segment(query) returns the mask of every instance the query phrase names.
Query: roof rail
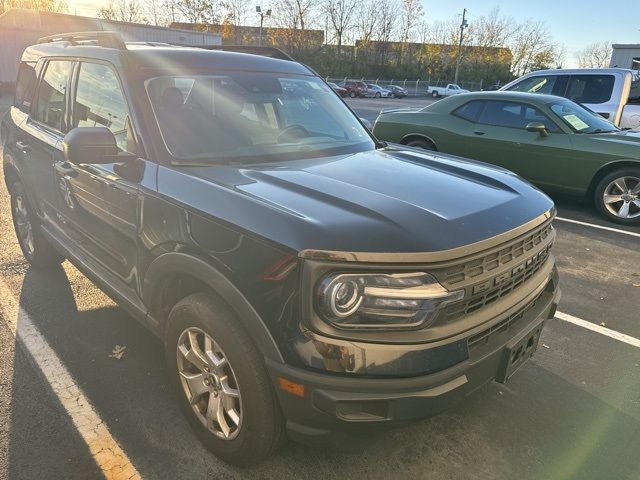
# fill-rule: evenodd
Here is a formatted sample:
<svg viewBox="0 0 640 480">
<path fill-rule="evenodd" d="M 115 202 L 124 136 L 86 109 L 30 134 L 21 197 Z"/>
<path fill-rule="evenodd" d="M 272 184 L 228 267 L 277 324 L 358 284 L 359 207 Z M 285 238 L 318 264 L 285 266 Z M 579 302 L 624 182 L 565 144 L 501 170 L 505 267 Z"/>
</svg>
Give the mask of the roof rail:
<svg viewBox="0 0 640 480">
<path fill-rule="evenodd" d="M 195 47 L 211 50 L 217 50 L 230 51 L 257 55 L 290 61 L 295 61 L 291 56 L 279 49 L 274 47 L 251 46 L 245 45 L 195 45 Z"/>
<path fill-rule="evenodd" d="M 89 31 L 85 32 L 78 32 L 57 34 L 40 38 L 37 43 L 47 43 L 59 41 L 66 41 L 72 44 L 77 45 L 86 42 L 95 42 L 99 46 L 107 48 L 113 48 L 121 50 L 126 50 L 126 45 L 118 32 L 108 31 Z"/>
</svg>

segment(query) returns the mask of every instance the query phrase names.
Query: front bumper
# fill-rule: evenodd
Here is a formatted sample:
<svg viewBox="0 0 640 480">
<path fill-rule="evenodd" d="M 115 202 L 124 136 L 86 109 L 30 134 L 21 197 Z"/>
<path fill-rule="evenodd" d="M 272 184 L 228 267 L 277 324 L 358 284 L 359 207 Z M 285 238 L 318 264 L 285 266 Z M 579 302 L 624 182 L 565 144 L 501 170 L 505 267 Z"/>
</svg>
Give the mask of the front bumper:
<svg viewBox="0 0 640 480">
<path fill-rule="evenodd" d="M 521 308 L 521 315 L 504 318 L 479 332 L 475 330 L 464 339 L 464 360 L 425 375 L 390 378 L 320 372 L 267 361 L 268 370 L 276 387 L 281 379 L 304 386 L 304 396 L 297 396 L 277 388 L 280 403 L 287 420 L 287 429 L 291 437 L 302 442 L 333 444 L 337 441 L 353 442 L 359 436 L 364 438 L 373 431 L 392 426 L 404 424 L 416 419 L 432 416 L 456 404 L 472 392 L 500 375 L 506 345 L 546 319 L 553 318 L 560 298 L 557 273 L 555 267 L 543 291 Z M 459 342 L 453 342 L 453 349 L 441 351 L 444 357 L 455 358 L 455 349 L 460 349 Z M 336 366 L 342 361 L 336 358 Z M 343 363 L 353 361 L 342 359 Z"/>
</svg>

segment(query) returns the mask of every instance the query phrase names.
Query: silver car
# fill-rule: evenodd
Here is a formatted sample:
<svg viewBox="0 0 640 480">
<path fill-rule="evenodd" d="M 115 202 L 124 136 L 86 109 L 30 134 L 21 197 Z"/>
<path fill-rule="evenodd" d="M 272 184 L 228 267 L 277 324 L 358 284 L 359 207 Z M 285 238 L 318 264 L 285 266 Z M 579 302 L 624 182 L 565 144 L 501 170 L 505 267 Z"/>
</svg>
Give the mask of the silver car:
<svg viewBox="0 0 640 480">
<path fill-rule="evenodd" d="M 367 84 L 367 91 L 365 95 L 369 97 L 380 98 L 388 98 L 392 96 L 392 92 L 377 85 L 373 84 Z"/>
</svg>

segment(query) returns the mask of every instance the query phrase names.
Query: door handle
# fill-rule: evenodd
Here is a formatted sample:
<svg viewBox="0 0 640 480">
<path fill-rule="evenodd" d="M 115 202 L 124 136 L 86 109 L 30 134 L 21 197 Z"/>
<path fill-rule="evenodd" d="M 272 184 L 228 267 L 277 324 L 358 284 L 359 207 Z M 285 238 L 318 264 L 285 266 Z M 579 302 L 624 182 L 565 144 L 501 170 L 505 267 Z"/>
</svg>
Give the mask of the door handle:
<svg viewBox="0 0 640 480">
<path fill-rule="evenodd" d="M 77 177 L 78 173 L 76 169 L 71 166 L 68 162 L 65 162 L 61 163 L 57 163 L 53 166 L 56 171 L 64 176 L 71 177 Z"/>
<path fill-rule="evenodd" d="M 476 135 L 483 135 L 486 133 L 483 131 L 475 130 L 473 133 Z"/>
<path fill-rule="evenodd" d="M 18 148 L 24 152 L 30 150 L 30 146 L 27 144 L 21 141 L 16 141 L 16 143 L 15 143 Z"/>
</svg>

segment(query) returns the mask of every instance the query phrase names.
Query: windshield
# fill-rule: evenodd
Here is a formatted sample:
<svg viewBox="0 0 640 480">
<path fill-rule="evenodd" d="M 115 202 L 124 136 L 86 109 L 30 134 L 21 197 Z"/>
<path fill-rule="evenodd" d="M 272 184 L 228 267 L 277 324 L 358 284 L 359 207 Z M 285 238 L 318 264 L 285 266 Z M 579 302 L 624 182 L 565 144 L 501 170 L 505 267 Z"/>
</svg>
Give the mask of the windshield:
<svg viewBox="0 0 640 480">
<path fill-rule="evenodd" d="M 235 73 L 191 75 L 161 76 L 147 80 L 146 87 L 163 139 L 170 154 L 177 159 L 195 161 L 236 161 L 247 162 L 296 159 L 352 153 L 375 148 L 373 140 L 354 115 L 325 83 L 318 78 L 306 76 L 280 76 L 276 74 L 237 72 Z"/>
<path fill-rule="evenodd" d="M 566 100 L 559 100 L 547 104 L 552 111 L 561 119 L 561 121 L 575 132 L 580 133 L 601 133 L 618 131 L 617 127 L 599 115 L 573 102 Z"/>
</svg>

